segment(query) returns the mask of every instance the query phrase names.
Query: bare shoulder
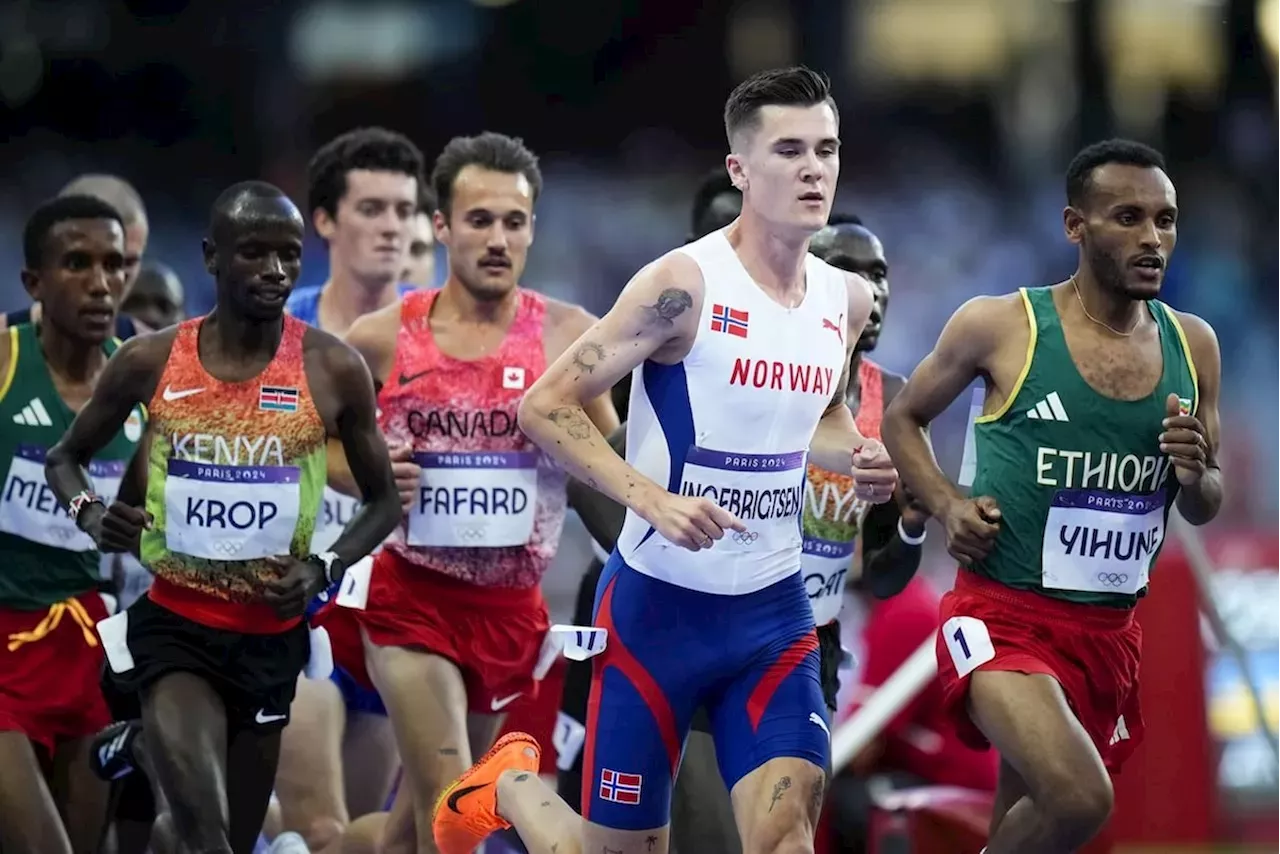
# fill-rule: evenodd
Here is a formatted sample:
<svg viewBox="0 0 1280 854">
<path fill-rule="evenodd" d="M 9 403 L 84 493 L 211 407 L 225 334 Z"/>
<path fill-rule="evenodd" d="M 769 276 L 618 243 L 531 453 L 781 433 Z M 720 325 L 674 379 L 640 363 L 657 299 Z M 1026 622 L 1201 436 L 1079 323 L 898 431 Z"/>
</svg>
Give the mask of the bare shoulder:
<svg viewBox="0 0 1280 854">
<path fill-rule="evenodd" d="M 366 370 L 362 357 L 352 346 L 332 334 L 309 325 L 305 331 L 302 343 L 304 357 L 309 367 L 314 366 L 319 372 L 320 378 L 332 383 L 348 382 Z"/>
<path fill-rule="evenodd" d="M 947 325 L 949 331 L 977 337 L 984 341 L 992 341 L 1011 334 L 1023 333 L 1024 339 L 1029 329 L 1028 316 L 1023 297 L 1019 291 L 1003 295 L 974 297 L 962 304 L 953 314 Z"/>
<path fill-rule="evenodd" d="M 1187 312 L 1178 311 L 1170 307 L 1170 311 L 1182 329 L 1193 358 L 1198 363 L 1210 360 L 1216 362 L 1220 359 L 1218 338 L 1212 326 L 1201 317 Z"/>
<path fill-rule="evenodd" d="M 178 327 L 172 326 L 156 331 L 134 336 L 122 342 L 112 356 L 111 361 L 130 371 L 141 375 L 158 374 L 168 361 L 177 335 Z"/>
<path fill-rule="evenodd" d="M 362 353 L 394 350 L 396 338 L 401 322 L 402 299 L 389 305 L 358 318 L 343 336 L 343 340 Z"/>
<path fill-rule="evenodd" d="M 662 304 L 668 314 L 678 308 L 680 313 L 696 313 L 700 310 L 705 290 L 702 269 L 692 257 L 678 249 L 670 251 L 642 268 L 633 278 L 624 290 L 623 295 L 644 303 L 655 305 Z"/>
<path fill-rule="evenodd" d="M 544 297 L 546 304 L 546 325 L 549 330 L 553 330 L 565 337 L 572 339 L 577 337 L 599 319 L 591 312 L 579 305 L 550 297 Z"/>
</svg>

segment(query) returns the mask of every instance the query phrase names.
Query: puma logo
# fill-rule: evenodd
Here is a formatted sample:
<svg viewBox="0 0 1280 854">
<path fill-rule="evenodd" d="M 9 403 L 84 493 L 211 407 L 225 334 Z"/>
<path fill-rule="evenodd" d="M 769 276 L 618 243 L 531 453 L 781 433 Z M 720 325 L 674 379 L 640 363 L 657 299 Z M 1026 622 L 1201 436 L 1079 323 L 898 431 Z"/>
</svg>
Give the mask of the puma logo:
<svg viewBox="0 0 1280 854">
<path fill-rule="evenodd" d="M 824 330 L 830 329 L 836 333 L 842 345 L 844 344 L 843 337 L 844 330 L 843 325 L 844 314 L 839 315 L 838 323 L 834 323 L 825 317 L 822 320 Z"/>
</svg>

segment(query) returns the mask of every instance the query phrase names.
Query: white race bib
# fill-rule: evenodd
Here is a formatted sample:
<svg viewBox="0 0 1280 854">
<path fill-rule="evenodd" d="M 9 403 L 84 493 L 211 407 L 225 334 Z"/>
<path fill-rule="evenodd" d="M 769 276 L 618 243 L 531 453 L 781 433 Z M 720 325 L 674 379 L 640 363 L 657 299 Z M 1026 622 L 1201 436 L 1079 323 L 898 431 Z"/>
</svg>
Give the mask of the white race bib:
<svg viewBox="0 0 1280 854">
<path fill-rule="evenodd" d="M 323 500 L 317 516 L 316 524 L 311 543 L 312 554 L 320 554 L 329 550 L 353 517 L 360 504 L 359 499 L 349 497 L 326 486 L 323 492 Z"/>
<path fill-rule="evenodd" d="M 292 466 L 234 466 L 206 464 L 177 459 L 169 459 L 165 484 L 166 544 L 169 551 L 211 560 L 241 561 L 289 554 L 300 508 L 299 468 Z"/>
<path fill-rule="evenodd" d="M 408 517 L 407 543 L 411 546 L 491 548 L 521 546 L 529 542 L 533 530 L 537 495 L 537 472 L 538 452 L 457 452 L 453 453 L 417 453 L 413 458 L 423 468 L 418 500 Z"/>
<path fill-rule="evenodd" d="M 680 494 L 708 499 L 734 514 L 747 528 L 746 532 L 728 531 L 714 547 L 719 555 L 728 552 L 750 553 L 755 552 L 774 553 L 799 546 L 801 542 L 800 515 L 804 498 L 806 450 L 779 454 L 742 454 L 695 447 L 689 449 L 683 469 Z"/>
<path fill-rule="evenodd" d="M 1139 496 L 1100 490 L 1062 489 L 1055 493 L 1047 518 L 1042 550 L 1042 584 L 1047 589 L 1126 594 L 1135 594 L 1147 584 L 1152 560 L 1164 537 L 1164 492 Z"/>
<path fill-rule="evenodd" d="M 91 538 L 79 529 L 61 506 L 46 480 L 44 465 L 46 451 L 42 448 L 22 444 L 17 448 L 5 481 L 3 494 L 0 498 L 0 531 L 51 547 L 77 552 L 93 551 L 96 547 Z M 117 495 L 126 466 L 124 461 L 101 462 L 93 461 L 88 468 L 94 490 L 109 506 Z"/>
<path fill-rule="evenodd" d="M 806 536 L 803 541 L 801 560 L 801 567 L 806 590 L 812 606 L 816 625 L 825 625 L 838 617 L 843 603 L 843 593 L 854 550 L 854 542 L 837 542 Z"/>
</svg>

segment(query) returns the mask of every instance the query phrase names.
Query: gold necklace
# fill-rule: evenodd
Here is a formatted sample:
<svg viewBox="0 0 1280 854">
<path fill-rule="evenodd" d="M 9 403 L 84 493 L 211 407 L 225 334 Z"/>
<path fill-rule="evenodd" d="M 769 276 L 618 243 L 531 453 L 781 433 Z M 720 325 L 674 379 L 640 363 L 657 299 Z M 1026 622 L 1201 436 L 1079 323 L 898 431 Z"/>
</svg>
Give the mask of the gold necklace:
<svg viewBox="0 0 1280 854">
<path fill-rule="evenodd" d="M 1141 317 L 1138 318 L 1131 329 L 1127 331 L 1118 330 L 1108 324 L 1093 317 L 1086 308 L 1079 290 L 1075 274 L 1072 274 L 1070 278 L 1076 296 L 1082 310 L 1088 320 L 1116 335 L 1122 337 L 1129 337 L 1133 335 L 1141 321 Z"/>
</svg>

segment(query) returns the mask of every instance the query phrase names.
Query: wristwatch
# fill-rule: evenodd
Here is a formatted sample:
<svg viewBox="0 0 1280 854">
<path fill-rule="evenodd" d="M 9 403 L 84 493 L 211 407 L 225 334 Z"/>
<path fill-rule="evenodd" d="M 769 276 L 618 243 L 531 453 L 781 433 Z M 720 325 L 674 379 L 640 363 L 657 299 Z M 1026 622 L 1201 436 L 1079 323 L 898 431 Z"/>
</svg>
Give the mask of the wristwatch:
<svg viewBox="0 0 1280 854">
<path fill-rule="evenodd" d="M 312 555 L 307 559 L 317 562 L 323 569 L 327 582 L 331 584 L 336 582 L 340 576 L 344 568 L 341 558 L 335 552 L 330 551 Z"/>
</svg>

